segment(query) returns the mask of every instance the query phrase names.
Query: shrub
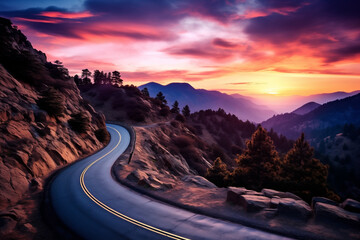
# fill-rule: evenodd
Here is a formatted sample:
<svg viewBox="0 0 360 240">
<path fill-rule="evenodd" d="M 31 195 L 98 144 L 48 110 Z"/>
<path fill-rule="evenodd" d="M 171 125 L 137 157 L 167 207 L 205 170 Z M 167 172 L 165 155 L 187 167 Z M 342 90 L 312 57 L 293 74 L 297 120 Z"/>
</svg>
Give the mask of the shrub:
<svg viewBox="0 0 360 240">
<path fill-rule="evenodd" d="M 63 95 L 56 90 L 52 88 L 51 88 L 42 94 L 42 98 L 40 98 L 37 102 L 38 106 L 42 109 L 46 111 L 49 115 L 54 116 L 61 116 L 65 109 L 65 100 Z"/>
<path fill-rule="evenodd" d="M 206 173 L 205 176 L 207 179 L 219 187 L 225 187 L 228 185 L 227 180 L 229 176 L 229 172 L 225 163 L 222 162 L 220 158 L 217 158 L 214 162 L 213 166 L 210 168 L 208 168 Z"/>
<path fill-rule="evenodd" d="M 68 122 L 71 128 L 72 129 L 77 132 L 80 133 L 86 133 L 90 128 L 90 120 L 86 113 L 80 112 L 81 113 L 73 114 L 70 120 L 68 120 Z"/>
<path fill-rule="evenodd" d="M 185 117 L 181 114 L 177 114 L 175 118 L 175 120 L 180 121 L 178 122 L 183 122 L 184 124 L 185 120 Z"/>
<path fill-rule="evenodd" d="M 110 135 L 106 129 L 107 128 L 101 128 L 95 131 L 95 135 L 100 142 L 105 143 L 109 142 L 110 138 Z"/>
<path fill-rule="evenodd" d="M 170 110 L 168 106 L 164 106 L 160 109 L 160 113 L 159 111 L 160 116 L 166 117 L 170 114 Z"/>
<path fill-rule="evenodd" d="M 195 141 L 191 138 L 187 136 L 183 135 L 182 135 L 180 136 L 179 136 L 173 139 L 174 144 L 178 147 L 181 148 L 185 148 L 193 144 L 194 142 Z"/>
<path fill-rule="evenodd" d="M 134 108 L 131 109 L 130 108 L 127 112 L 128 118 L 129 116 L 130 120 L 132 120 L 136 122 L 144 122 L 145 120 L 145 115 L 141 110 Z"/>
</svg>

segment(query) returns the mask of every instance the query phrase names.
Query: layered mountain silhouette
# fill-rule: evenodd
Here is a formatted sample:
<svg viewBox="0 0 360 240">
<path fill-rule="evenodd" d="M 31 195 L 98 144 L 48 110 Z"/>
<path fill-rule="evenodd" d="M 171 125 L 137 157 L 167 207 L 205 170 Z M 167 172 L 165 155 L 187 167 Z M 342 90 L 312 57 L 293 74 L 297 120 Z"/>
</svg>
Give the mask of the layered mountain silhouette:
<svg viewBox="0 0 360 240">
<path fill-rule="evenodd" d="M 288 113 L 277 115 L 261 123 L 267 129 L 272 129 L 290 138 L 296 138 L 303 132 L 310 134 L 314 134 L 314 132 L 339 125 L 343 125 L 349 123 L 360 124 L 360 94 L 358 94 L 353 96 L 342 99 L 329 102 L 317 107 L 313 110 L 303 115 L 301 115 L 294 113 L 300 109 L 298 109 L 291 113 Z"/>
<path fill-rule="evenodd" d="M 315 102 L 309 102 L 298 108 L 291 113 L 294 113 L 300 115 L 304 115 L 312 111 L 318 107 L 322 105 Z"/>
<path fill-rule="evenodd" d="M 180 108 L 188 104 L 192 112 L 207 109 L 218 110 L 216 109 L 221 108 L 228 112 L 234 114 L 242 120 L 248 120 L 254 122 L 260 122 L 274 115 L 273 111 L 264 106 L 258 105 L 254 103 L 246 97 L 237 95 L 236 97 L 216 91 L 212 91 L 201 89 L 196 89 L 187 83 L 171 83 L 167 85 L 163 85 L 151 82 L 138 87 L 141 89 L 147 88 L 150 94 L 150 96 L 155 97 L 158 92 L 162 92 L 165 96 L 170 106 L 177 100 L 179 102 Z"/>
</svg>

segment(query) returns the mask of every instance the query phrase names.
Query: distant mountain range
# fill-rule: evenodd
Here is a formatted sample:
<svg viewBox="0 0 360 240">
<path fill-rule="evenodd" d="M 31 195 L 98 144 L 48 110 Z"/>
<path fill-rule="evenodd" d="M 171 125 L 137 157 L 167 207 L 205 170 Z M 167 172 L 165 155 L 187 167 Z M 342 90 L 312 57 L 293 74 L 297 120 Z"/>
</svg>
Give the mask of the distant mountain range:
<svg viewBox="0 0 360 240">
<path fill-rule="evenodd" d="M 264 106 L 258 105 L 254 103 L 248 98 L 244 96 L 238 95 L 236 97 L 216 91 L 212 91 L 201 89 L 196 89 L 187 83 L 173 83 L 166 85 L 151 82 L 138 87 L 141 89 L 147 88 L 150 94 L 150 96 L 155 97 L 157 93 L 161 91 L 165 95 L 170 107 L 176 99 L 179 102 L 180 108 L 188 104 L 192 112 L 202 110 L 211 109 L 216 110 L 220 108 L 224 109 L 226 112 L 234 114 L 239 118 L 243 120 L 247 120 L 258 123 L 274 115 L 273 111 Z"/>
<path fill-rule="evenodd" d="M 342 92 L 324 93 L 306 96 L 293 95 L 291 96 L 279 96 L 275 95 L 269 96 L 255 96 L 250 98 L 254 103 L 259 104 L 263 104 L 274 111 L 278 113 L 283 113 L 290 112 L 294 109 L 307 103 L 311 102 L 315 102 L 319 104 L 323 104 L 332 101 L 356 95 L 360 92 L 359 90 L 351 92 Z"/>
<path fill-rule="evenodd" d="M 291 113 L 294 113 L 300 115 L 304 115 L 312 111 L 318 107 L 322 105 L 315 102 L 309 102 L 298 108 Z"/>
<path fill-rule="evenodd" d="M 272 128 L 277 132 L 293 139 L 298 137 L 301 132 L 311 135 L 324 129 L 334 127 L 338 125 L 343 125 L 347 123 L 360 124 L 360 94 L 356 95 L 339 100 L 332 101 L 317 107 L 313 110 L 303 115 L 296 114 L 294 112 L 300 109 L 298 109 L 291 113 L 288 113 L 277 115 L 261 123 L 266 128 L 270 130 Z M 313 108 L 317 104 L 309 104 L 301 107 L 299 112 L 305 112 L 301 110 L 309 110 L 309 106 Z"/>
</svg>

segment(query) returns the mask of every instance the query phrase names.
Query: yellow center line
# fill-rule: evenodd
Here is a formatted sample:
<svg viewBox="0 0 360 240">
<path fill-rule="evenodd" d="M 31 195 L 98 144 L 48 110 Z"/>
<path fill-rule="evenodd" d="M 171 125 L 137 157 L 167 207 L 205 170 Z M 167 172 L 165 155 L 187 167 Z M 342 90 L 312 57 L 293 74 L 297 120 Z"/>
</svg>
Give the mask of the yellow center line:
<svg viewBox="0 0 360 240">
<path fill-rule="evenodd" d="M 135 225 L 156 233 L 167 237 L 173 239 L 189 240 L 189 239 L 170 233 L 152 226 L 146 224 L 129 217 L 111 208 L 93 196 L 87 188 L 85 184 L 84 178 L 86 173 L 90 167 L 94 165 L 94 164 L 108 155 L 116 149 L 119 145 L 121 141 L 121 135 L 119 131 L 114 128 L 109 126 L 109 128 L 110 128 L 117 132 L 119 136 L 119 140 L 115 147 L 105 154 L 94 161 L 85 168 L 82 172 L 80 178 L 80 185 L 84 192 L 92 201 L 105 210 L 118 217 L 126 221 Z"/>
</svg>

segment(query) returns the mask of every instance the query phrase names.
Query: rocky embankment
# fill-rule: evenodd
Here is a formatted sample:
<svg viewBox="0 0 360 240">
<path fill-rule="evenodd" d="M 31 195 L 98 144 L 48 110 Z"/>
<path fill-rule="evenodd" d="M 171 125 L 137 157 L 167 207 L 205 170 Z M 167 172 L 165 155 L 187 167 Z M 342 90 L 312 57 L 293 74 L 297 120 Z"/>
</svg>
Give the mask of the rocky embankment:
<svg viewBox="0 0 360 240">
<path fill-rule="evenodd" d="M 34 238 L 39 231 L 37 224 L 41 221 L 38 203 L 34 199 L 39 197 L 42 187 L 44 178 L 52 171 L 60 166 L 67 164 L 95 151 L 103 146 L 94 132 L 105 127 L 104 116 L 98 113 L 87 103 L 81 97 L 79 91 L 74 83 L 67 75 L 65 69 L 47 62 L 45 54 L 35 50 L 20 31 L 13 27 L 9 20 L 0 18 L 0 35 L 1 39 L 0 54 L 0 235 L 2 239 Z M 51 237 L 45 234 L 47 238 Z"/>
</svg>

